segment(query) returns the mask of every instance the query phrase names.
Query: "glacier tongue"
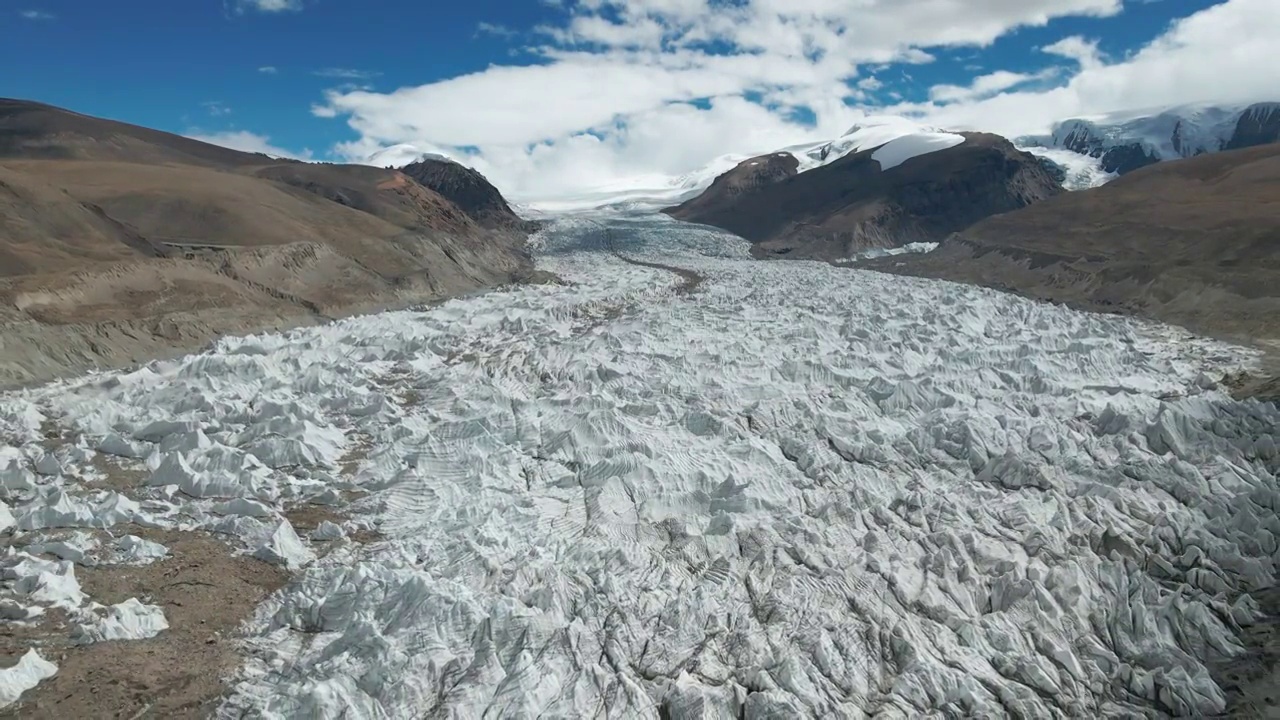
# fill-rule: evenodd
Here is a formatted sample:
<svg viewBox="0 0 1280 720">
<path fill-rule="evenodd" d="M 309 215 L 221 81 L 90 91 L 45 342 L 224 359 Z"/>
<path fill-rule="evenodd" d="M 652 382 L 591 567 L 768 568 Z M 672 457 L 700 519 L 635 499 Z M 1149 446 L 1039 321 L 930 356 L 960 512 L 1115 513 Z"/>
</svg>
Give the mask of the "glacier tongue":
<svg viewBox="0 0 1280 720">
<path fill-rule="evenodd" d="M 755 263 L 738 239 L 666 220 L 613 220 L 612 255 L 599 223 L 581 217 L 556 223 L 534 240 L 541 264 L 572 284 L 518 288 L 445 303 L 428 311 L 388 313 L 280 334 L 226 339 L 206 354 L 40 391 L 40 412 L 66 417 L 87 434 L 170 444 L 148 456 L 155 483 L 190 515 L 256 542 L 263 556 L 299 569 L 296 581 L 264 602 L 248 626 L 250 657 L 220 717 L 923 717 L 1206 715 L 1224 711 L 1227 696 L 1210 670 L 1243 652 L 1236 630 L 1258 612 L 1249 594 L 1274 584 L 1279 532 L 1275 406 L 1231 401 L 1210 379 L 1253 360 L 1246 351 L 1134 320 L 1078 312 L 971 287 L 802 263 Z M 325 556 L 261 507 L 308 497 L 335 502 L 348 490 L 363 495 L 348 510 L 352 527 L 377 531 L 369 545 L 339 543 Z M 705 277 L 694 294 L 674 293 L 680 277 L 623 258 L 690 268 Z M 19 397 L 0 407 L 0 422 L 21 429 L 32 410 Z M 307 535 L 320 542 L 344 534 L 335 524 Z M 360 460 L 344 465 L 340 454 L 355 446 Z M 78 505 L 58 513 L 81 523 Z"/>
</svg>

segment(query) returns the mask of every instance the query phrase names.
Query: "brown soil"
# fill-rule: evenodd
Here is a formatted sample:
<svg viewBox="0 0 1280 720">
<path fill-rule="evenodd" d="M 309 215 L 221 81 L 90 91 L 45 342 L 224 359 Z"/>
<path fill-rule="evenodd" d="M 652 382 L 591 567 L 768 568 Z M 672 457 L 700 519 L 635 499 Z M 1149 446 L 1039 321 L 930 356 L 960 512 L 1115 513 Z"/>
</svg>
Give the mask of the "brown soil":
<svg viewBox="0 0 1280 720">
<path fill-rule="evenodd" d="M 226 544 L 206 534 L 134 529 L 133 533 L 168 546 L 171 557 L 144 567 L 76 568 L 82 589 L 95 601 L 109 606 L 134 597 L 163 608 L 170 627 L 153 639 L 74 646 L 68 643 L 65 628 L 49 623 L 42 624 L 41 654 L 58 665 L 58 673 L 23 695 L 19 701 L 0 713 L 2 718 L 205 718 L 225 692 L 224 681 L 238 670 L 241 660 L 235 640 L 240 625 L 266 596 L 284 586 L 289 577 L 285 571 L 247 556 L 236 556 Z M 0 637 L 0 653 L 10 665 L 31 646 L 31 634 L 7 633 Z"/>
</svg>

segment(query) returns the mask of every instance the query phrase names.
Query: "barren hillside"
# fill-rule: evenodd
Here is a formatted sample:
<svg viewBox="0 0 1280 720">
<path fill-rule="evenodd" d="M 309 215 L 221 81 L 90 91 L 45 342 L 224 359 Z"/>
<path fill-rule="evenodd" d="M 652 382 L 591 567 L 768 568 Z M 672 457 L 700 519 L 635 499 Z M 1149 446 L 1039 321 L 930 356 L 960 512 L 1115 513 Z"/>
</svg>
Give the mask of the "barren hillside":
<svg viewBox="0 0 1280 720">
<path fill-rule="evenodd" d="M 530 263 L 522 248 L 526 226 L 501 202 L 478 217 L 402 172 L 363 166 L 300 163 L 226 149 L 174 135 L 17 100 L 0 100 L 0 323 L 7 341 L 0 346 L 0 385 L 42 380 L 65 371 L 126 364 L 169 352 L 193 349 L 222 333 L 282 327 L 355 312 L 418 303 L 509 282 L 530 272 Z M 475 183 L 474 171 L 456 165 L 436 170 L 437 175 L 459 174 L 454 183 Z"/>
<path fill-rule="evenodd" d="M 1094 310 L 1131 312 L 1186 326 L 1203 333 L 1276 347 L 1280 332 L 1280 208 L 1280 143 L 1152 165 L 1096 189 L 1062 195 L 1025 209 L 989 218 L 946 240 L 937 251 L 922 256 L 880 259 L 866 264 L 877 269 L 977 283 Z"/>
</svg>

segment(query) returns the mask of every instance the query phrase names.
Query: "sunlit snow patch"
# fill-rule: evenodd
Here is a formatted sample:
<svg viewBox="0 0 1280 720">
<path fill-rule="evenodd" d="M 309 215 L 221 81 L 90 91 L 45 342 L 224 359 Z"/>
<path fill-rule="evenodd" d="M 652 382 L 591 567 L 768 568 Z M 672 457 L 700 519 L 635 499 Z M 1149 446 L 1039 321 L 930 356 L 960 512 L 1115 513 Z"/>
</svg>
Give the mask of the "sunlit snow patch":
<svg viewBox="0 0 1280 720">
<path fill-rule="evenodd" d="M 963 136 L 950 133 L 916 133 L 894 139 L 872 153 L 872 158 L 881 164 L 881 170 L 889 170 L 913 158 L 957 146 L 965 141 Z"/>
<path fill-rule="evenodd" d="M 916 242 L 893 248 L 874 248 L 863 251 L 848 259 L 850 261 L 870 259 L 908 254 L 920 254 L 932 252 L 937 249 L 940 243 L 932 242 Z"/>
<path fill-rule="evenodd" d="M 889 169 L 911 157 L 957 145 L 964 141 L 963 136 L 947 132 L 899 116 L 872 116 L 863 119 L 836 140 L 794 146 L 786 149 L 800 160 L 799 171 L 803 172 L 829 164 L 849 154 L 893 144 L 895 148 L 885 151 L 881 164 L 883 169 Z"/>
</svg>

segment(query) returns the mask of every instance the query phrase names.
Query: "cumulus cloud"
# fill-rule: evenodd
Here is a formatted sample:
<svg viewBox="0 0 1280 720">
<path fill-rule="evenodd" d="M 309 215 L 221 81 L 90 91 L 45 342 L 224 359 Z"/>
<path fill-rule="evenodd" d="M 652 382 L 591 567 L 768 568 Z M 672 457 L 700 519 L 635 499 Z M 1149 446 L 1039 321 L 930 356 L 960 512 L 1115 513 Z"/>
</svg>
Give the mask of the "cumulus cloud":
<svg viewBox="0 0 1280 720">
<path fill-rule="evenodd" d="M 278 74 L 278 68 L 274 66 L 262 66 L 258 68 L 258 72 L 264 74 L 272 74 L 270 75 Z"/>
<path fill-rule="evenodd" d="M 1108 16 L 1122 11 L 1122 0 L 919 0 L 908 3 L 889 0 L 564 0 L 562 22 L 535 29 L 534 65 L 491 67 L 481 72 L 396 91 L 332 90 L 312 109 L 317 116 L 344 119 L 360 138 L 334 148 L 337 154 L 356 161 L 381 148 L 402 143 L 443 148 L 470 161 L 518 199 L 531 200 L 693 170 L 724 154 L 760 152 L 803 141 L 837 135 L 866 113 L 901 112 L 922 116 L 937 125 L 1040 132 L 1053 120 L 1076 114 L 1133 105 L 1241 98 L 1271 93 L 1280 72 L 1271 68 L 1267 38 L 1280 35 L 1280 4 L 1270 0 L 1229 0 L 1176 23 L 1162 36 L 1127 58 L 1110 63 L 1088 38 L 1068 37 L 1042 48 L 1043 70 L 988 72 L 963 85 L 934 86 L 927 102 L 866 109 L 867 93 L 882 89 L 874 73 L 891 64 L 932 62 L 940 48 L 983 47 L 1021 26 L 1042 26 L 1064 16 Z"/>
<path fill-rule="evenodd" d="M 968 86 L 946 85 L 937 85 L 932 87 L 929 94 L 932 101 L 942 103 L 971 100 L 993 96 L 1003 91 L 1032 82 L 1049 79 L 1058 73 L 1056 68 L 1048 68 L 1036 73 L 1021 73 L 1006 71 L 999 71 L 976 77 Z"/>
<path fill-rule="evenodd" d="M 192 130 L 185 133 L 186 137 L 208 143 L 246 152 L 267 154 L 273 156 L 303 160 L 310 160 L 314 154 L 309 150 L 303 150 L 300 154 L 271 144 L 269 137 L 246 131 L 236 131 L 204 132 L 197 130 Z"/>
<path fill-rule="evenodd" d="M 1009 135 L 1042 132 L 1056 120 L 1119 110 L 1150 108 L 1196 102 L 1232 103 L 1275 99 L 1280 85 L 1280 66 L 1275 65 L 1274 37 L 1280 36 L 1280 4 L 1270 0 L 1229 0 L 1175 22 L 1164 34 L 1126 58 L 1109 62 L 1097 54 L 1096 45 L 1081 38 L 1068 38 L 1042 50 L 1078 61 L 1079 67 L 1058 86 L 1045 90 L 1007 92 L 973 102 L 909 104 L 894 106 L 889 111 L 919 114 L 933 123 L 961 129 L 985 129 Z"/>
</svg>

